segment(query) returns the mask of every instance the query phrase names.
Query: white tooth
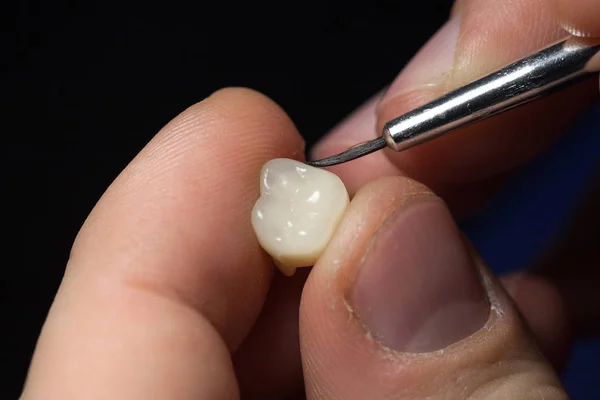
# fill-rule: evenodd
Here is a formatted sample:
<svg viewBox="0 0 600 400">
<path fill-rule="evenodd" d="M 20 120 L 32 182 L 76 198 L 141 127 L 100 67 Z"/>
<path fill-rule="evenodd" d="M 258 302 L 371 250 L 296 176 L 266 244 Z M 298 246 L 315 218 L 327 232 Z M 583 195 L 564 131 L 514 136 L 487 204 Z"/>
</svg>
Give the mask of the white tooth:
<svg viewBox="0 0 600 400">
<path fill-rule="evenodd" d="M 252 224 L 260 244 L 273 258 L 275 262 L 285 275 L 293 275 L 298 267 L 312 266 L 321 254 L 332 236 L 349 202 L 349 196 L 343 183 L 335 174 L 289 159 L 274 159 L 265 164 L 261 171 L 260 196 L 252 210 Z"/>
</svg>

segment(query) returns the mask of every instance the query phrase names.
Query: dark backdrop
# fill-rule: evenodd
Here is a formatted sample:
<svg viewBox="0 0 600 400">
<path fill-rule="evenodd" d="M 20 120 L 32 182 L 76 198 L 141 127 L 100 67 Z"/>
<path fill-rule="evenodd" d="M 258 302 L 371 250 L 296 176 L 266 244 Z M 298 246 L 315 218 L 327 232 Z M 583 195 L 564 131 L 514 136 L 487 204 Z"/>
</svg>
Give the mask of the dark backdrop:
<svg viewBox="0 0 600 400">
<path fill-rule="evenodd" d="M 246 86 L 262 91 L 284 106 L 310 144 L 350 111 L 390 81 L 414 53 L 443 22 L 450 9 L 450 0 L 431 0 L 419 2 L 387 1 L 294 3 L 283 1 L 267 5 L 253 2 L 199 1 L 184 3 L 170 1 L 113 6 L 61 1 L 28 1 L 4 3 L 1 7 L 1 104 L 4 224 L 3 263 L 0 291 L 2 312 L 1 399 L 17 398 L 36 339 L 61 278 L 71 244 L 78 229 L 100 195 L 126 164 L 165 123 L 189 106 L 224 86 Z"/>
</svg>

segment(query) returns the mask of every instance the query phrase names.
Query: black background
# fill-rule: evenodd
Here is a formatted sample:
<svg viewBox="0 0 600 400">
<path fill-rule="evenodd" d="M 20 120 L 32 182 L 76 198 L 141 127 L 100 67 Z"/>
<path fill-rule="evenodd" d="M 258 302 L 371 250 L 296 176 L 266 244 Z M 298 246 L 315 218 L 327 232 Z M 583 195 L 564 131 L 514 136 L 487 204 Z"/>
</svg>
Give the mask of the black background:
<svg viewBox="0 0 600 400">
<path fill-rule="evenodd" d="M 2 9 L 1 61 L 2 173 L 4 223 L 3 262 L 0 291 L 2 311 L 2 379 L 0 399 L 18 397 L 35 341 L 60 280 L 73 238 L 93 205 L 114 178 L 161 127 L 182 110 L 220 88 L 228 86 L 247 86 L 265 93 L 283 106 L 310 144 L 361 103 L 391 81 L 409 59 L 446 18 L 451 6 L 450 0 L 398 1 L 269 3 L 246 2 L 182 2 L 143 3 L 114 6 L 84 2 L 37 2 L 3 3 Z"/>
</svg>

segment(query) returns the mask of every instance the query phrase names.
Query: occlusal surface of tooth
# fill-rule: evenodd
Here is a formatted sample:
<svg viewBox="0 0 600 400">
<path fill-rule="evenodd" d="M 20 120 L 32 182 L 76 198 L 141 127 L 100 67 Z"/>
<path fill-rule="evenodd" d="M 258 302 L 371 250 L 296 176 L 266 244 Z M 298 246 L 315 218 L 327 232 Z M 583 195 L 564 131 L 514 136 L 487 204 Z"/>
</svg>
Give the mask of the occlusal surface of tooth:
<svg viewBox="0 0 600 400">
<path fill-rule="evenodd" d="M 332 173 L 291 159 L 275 159 L 266 163 L 261 170 L 260 181 L 260 196 L 252 211 L 252 224 L 260 244 L 273 258 L 276 264 L 285 275 L 292 276 L 299 267 L 312 266 L 326 247 L 343 215 L 349 202 L 349 197 L 346 189 L 339 177 Z"/>
</svg>

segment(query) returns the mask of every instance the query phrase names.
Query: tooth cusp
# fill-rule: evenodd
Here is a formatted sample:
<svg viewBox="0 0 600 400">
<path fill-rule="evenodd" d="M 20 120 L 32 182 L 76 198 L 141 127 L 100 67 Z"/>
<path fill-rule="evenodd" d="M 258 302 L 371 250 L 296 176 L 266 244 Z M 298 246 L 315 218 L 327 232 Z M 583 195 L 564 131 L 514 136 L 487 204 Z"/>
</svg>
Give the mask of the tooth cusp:
<svg viewBox="0 0 600 400">
<path fill-rule="evenodd" d="M 252 211 L 252 224 L 260 245 L 272 256 L 276 264 L 285 275 L 292 276 L 297 268 L 312 266 L 321 254 L 331 238 L 349 202 L 349 197 L 346 189 L 340 178 L 330 172 L 310 166 L 294 160 L 286 159 L 275 159 L 266 163 L 261 170 L 260 181 L 260 196 Z"/>
</svg>

